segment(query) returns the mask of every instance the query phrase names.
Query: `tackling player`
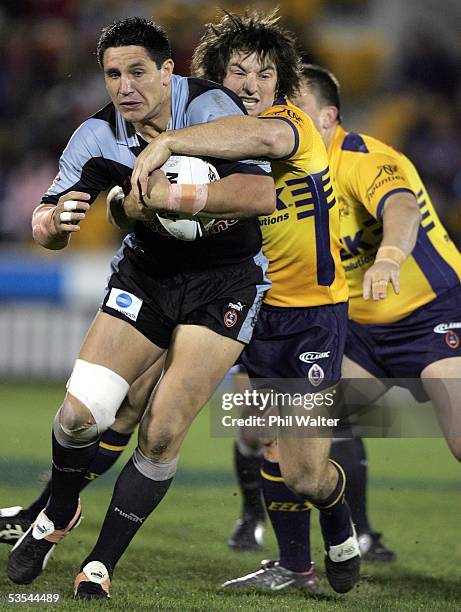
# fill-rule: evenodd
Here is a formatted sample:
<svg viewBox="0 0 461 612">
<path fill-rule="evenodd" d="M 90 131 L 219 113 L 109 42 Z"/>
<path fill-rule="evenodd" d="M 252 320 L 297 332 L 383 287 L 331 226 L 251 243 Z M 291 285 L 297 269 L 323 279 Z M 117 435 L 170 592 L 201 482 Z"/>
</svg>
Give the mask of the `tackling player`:
<svg viewBox="0 0 461 612">
<path fill-rule="evenodd" d="M 52 493 L 45 509 L 12 550 L 8 564 L 8 577 L 18 584 L 29 584 L 41 573 L 55 545 L 74 527 L 80 516 L 79 493 L 86 471 L 98 449 L 99 436 L 110 426 L 131 384 L 167 351 L 166 367 L 140 428 L 139 445 L 118 478 L 98 543 L 83 565 L 75 586 L 77 597 L 108 597 L 111 572 L 143 521 L 161 501 L 175 476 L 179 448 L 192 420 L 248 342 L 267 283 L 264 273 L 268 263 L 261 252 L 261 236 L 257 220 L 248 216 L 269 213 L 274 209 L 274 185 L 268 164 L 260 162 L 231 163 L 213 160 L 221 179 L 188 197 L 170 190 L 166 197 L 195 206 L 204 200 L 214 219 L 245 218 L 237 223 L 220 223 L 220 230 L 193 242 L 183 242 L 162 233 L 156 220 L 145 215 L 125 241 L 112 263 L 112 272 L 104 300 L 85 339 L 69 381 L 66 396 L 53 425 Z M 240 100 L 214 83 L 174 75 L 169 43 L 164 31 L 151 20 L 130 17 L 104 28 L 96 50 L 111 102 L 77 129 L 61 157 L 59 174 L 33 214 L 33 238 L 47 249 L 63 249 L 98 193 L 126 180 L 142 148 L 167 128 L 203 123 L 229 114 L 245 114 Z M 229 326 L 225 322 L 230 303 L 242 303 L 242 309 Z M 221 203 L 232 210 L 232 215 L 220 214 Z M 92 582 L 90 576 L 98 576 L 98 583 Z"/>
<path fill-rule="evenodd" d="M 367 135 L 346 132 L 341 125 L 338 82 L 332 74 L 317 66 L 308 65 L 303 68 L 303 88 L 293 101 L 312 117 L 326 145 L 341 207 L 342 258 L 350 290 L 349 327 L 343 373 L 347 379 L 373 377 L 374 401 L 388 389 L 379 378 L 409 379 L 412 391 L 419 400 L 430 398 L 436 410 L 450 450 L 456 458 L 461 459 L 461 430 L 459 420 L 459 389 L 455 383 L 461 372 L 460 308 L 461 304 L 461 255 L 443 227 L 417 170 L 407 157 L 381 142 Z M 416 241 L 406 239 L 407 226 L 418 224 Z M 419 213 L 410 211 L 416 207 L 400 198 L 408 194 L 415 194 Z M 423 388 L 416 389 L 410 382 L 419 378 Z M 395 291 L 386 291 L 390 282 Z M 374 262 L 384 259 L 378 268 Z"/>
<path fill-rule="evenodd" d="M 264 251 L 269 260 L 269 276 L 272 286 L 265 298 L 252 342 L 241 359 L 253 379 L 295 379 L 305 393 L 323 383 L 333 385 L 339 380 L 347 319 L 347 285 L 340 261 L 339 212 L 330 178 L 325 148 L 310 118 L 291 104 L 284 96 L 293 94 L 298 60 L 293 36 L 278 26 L 274 14 L 267 16 L 257 14 L 240 17 L 227 13 L 219 23 L 209 24 L 194 54 L 193 67 L 195 74 L 220 82 L 239 95 L 251 117 L 240 120 L 220 120 L 208 125 L 163 134 L 146 148 L 137 160 L 132 177 L 133 193 L 140 187 L 145 205 L 154 209 L 166 207 L 161 190 L 148 192 L 147 179 L 173 152 L 190 155 L 220 156 L 229 159 L 243 159 L 248 156 L 270 158 L 276 184 L 277 210 L 261 224 Z M 325 562 L 329 583 L 338 593 L 350 590 L 358 580 L 360 557 L 348 507 L 344 500 L 345 477 L 341 466 L 329 460 L 330 439 L 326 438 L 308 438 L 279 436 L 280 464 L 266 459 L 263 468 L 267 504 L 275 508 L 292 507 L 298 518 L 277 533 L 281 550 L 280 562 L 263 567 L 258 574 L 260 585 L 270 584 L 279 589 L 291 584 L 308 589 L 315 588 L 314 567 L 310 560 L 308 519 L 310 503 L 318 507 L 326 551 Z M 309 363 L 301 357 L 310 350 L 329 356 L 321 365 Z M 292 544 L 298 528 L 302 528 L 303 540 L 298 546 Z M 278 523 L 280 511 L 270 512 L 272 522 Z M 137 204 L 131 202 L 127 211 Z"/>
</svg>

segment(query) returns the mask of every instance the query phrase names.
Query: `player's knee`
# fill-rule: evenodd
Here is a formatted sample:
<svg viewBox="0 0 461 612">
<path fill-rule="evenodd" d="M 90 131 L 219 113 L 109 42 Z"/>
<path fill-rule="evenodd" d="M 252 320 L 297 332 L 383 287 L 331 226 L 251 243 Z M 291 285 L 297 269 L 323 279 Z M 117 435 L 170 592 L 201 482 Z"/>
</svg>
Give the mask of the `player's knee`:
<svg viewBox="0 0 461 612">
<path fill-rule="evenodd" d="M 302 470 L 297 471 L 290 471 L 286 474 L 283 474 L 286 486 L 296 495 L 304 499 L 313 500 L 321 499 L 324 497 L 323 486 L 323 480 L 320 473 L 314 471 Z"/>
<path fill-rule="evenodd" d="M 150 460 L 157 461 L 162 461 L 171 456 L 176 456 L 179 450 L 180 444 L 184 436 L 187 426 L 181 419 L 175 419 L 164 423 L 152 422 L 147 430 L 143 430 L 140 434 L 140 446 L 143 452 Z"/>
<path fill-rule="evenodd" d="M 70 436 L 74 432 L 91 427 L 96 427 L 96 435 L 101 434 L 112 425 L 115 420 L 116 414 L 129 388 L 129 383 L 116 373 L 105 367 L 78 359 L 75 364 L 72 374 L 67 385 L 68 395 L 61 411 L 61 426 L 67 430 Z"/>
</svg>

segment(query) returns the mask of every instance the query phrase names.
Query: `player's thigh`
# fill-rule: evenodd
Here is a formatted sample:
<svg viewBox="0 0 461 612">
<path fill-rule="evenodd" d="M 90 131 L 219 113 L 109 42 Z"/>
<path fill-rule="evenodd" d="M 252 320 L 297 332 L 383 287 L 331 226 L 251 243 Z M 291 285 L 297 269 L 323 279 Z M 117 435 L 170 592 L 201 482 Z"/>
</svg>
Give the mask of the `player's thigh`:
<svg viewBox="0 0 461 612">
<path fill-rule="evenodd" d="M 158 346 L 149 340 L 140 332 L 127 322 L 100 311 L 95 318 L 82 345 L 79 355 L 79 359 L 105 367 L 113 371 L 127 381 L 130 385 L 162 355 L 165 349 Z"/>
<path fill-rule="evenodd" d="M 192 325 L 179 325 L 175 330 L 167 357 L 164 373 L 153 395 L 148 410 L 143 419 L 140 430 L 140 448 L 148 456 L 164 461 L 170 460 L 177 456 L 182 441 L 190 425 L 197 414 L 210 397 L 239 355 L 243 347 L 239 341 L 220 335 L 204 326 Z"/>
<path fill-rule="evenodd" d="M 360 406 L 367 405 L 375 401 L 387 391 L 386 385 L 361 365 L 344 355 L 342 363 L 342 388 L 344 395 L 344 401 L 351 406 L 355 405 Z"/>
<path fill-rule="evenodd" d="M 427 394 L 432 402 L 445 437 L 452 453 L 461 461 L 461 357 L 458 356 L 439 360 L 425 367 L 421 374 L 421 379 Z"/>
</svg>

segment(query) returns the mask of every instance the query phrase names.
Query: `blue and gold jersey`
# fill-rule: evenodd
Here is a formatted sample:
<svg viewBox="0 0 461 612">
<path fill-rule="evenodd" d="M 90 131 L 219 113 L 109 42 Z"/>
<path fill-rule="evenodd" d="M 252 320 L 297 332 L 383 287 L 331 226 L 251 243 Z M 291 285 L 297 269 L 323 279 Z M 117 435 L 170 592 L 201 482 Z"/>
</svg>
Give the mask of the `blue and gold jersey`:
<svg viewBox="0 0 461 612">
<path fill-rule="evenodd" d="M 461 256 L 438 218 L 429 196 L 415 167 L 407 157 L 374 138 L 362 134 L 346 133 L 342 127 L 338 126 L 328 148 L 329 161 L 339 203 L 341 218 L 342 261 L 345 269 L 350 292 L 349 317 L 361 324 L 385 324 L 398 321 L 451 288 L 459 286 L 461 277 Z M 364 273 L 373 263 L 382 238 L 382 225 L 381 221 L 383 206 L 391 195 L 401 191 L 414 193 L 418 201 L 422 217 L 415 248 L 402 266 L 400 277 L 401 293 L 397 295 L 390 289 L 385 300 L 378 302 L 364 300 L 362 296 L 362 282 Z"/>
<path fill-rule="evenodd" d="M 266 294 L 265 303 L 280 307 L 309 307 L 344 302 L 348 297 L 347 284 L 340 257 L 339 222 L 339 209 L 331 182 L 326 149 L 321 138 L 309 116 L 289 102 L 284 101 L 275 105 L 262 114 L 261 118 L 279 119 L 287 122 L 293 130 L 295 138 L 294 150 L 285 158 L 270 161 L 276 188 L 276 209 L 272 215 L 260 219 L 263 241 L 263 251 L 269 261 L 268 274 L 273 286 Z"/>
</svg>

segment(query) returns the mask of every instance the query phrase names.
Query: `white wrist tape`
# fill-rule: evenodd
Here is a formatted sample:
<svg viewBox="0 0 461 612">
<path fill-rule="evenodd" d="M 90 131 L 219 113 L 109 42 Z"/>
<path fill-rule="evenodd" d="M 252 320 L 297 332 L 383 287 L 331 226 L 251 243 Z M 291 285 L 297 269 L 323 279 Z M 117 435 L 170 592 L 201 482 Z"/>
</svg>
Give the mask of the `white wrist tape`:
<svg viewBox="0 0 461 612">
<path fill-rule="evenodd" d="M 67 391 L 85 405 L 90 411 L 95 419 L 99 435 L 111 426 L 115 420 L 116 414 L 129 388 L 129 383 L 119 375 L 108 368 L 79 359 L 77 359 L 71 376 L 67 384 Z"/>
</svg>

